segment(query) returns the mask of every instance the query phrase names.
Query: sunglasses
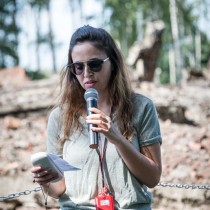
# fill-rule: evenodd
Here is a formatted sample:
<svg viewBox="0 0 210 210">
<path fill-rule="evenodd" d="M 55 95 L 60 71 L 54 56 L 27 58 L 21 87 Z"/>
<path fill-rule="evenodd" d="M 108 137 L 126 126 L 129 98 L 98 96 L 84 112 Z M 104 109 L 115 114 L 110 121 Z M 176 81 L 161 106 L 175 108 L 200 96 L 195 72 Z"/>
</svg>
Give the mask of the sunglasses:
<svg viewBox="0 0 210 210">
<path fill-rule="evenodd" d="M 91 59 L 85 62 L 77 62 L 70 64 L 67 66 L 69 67 L 71 72 L 76 75 L 81 75 L 84 71 L 85 63 L 86 63 L 89 68 L 90 71 L 95 72 L 99 72 L 101 70 L 102 66 L 103 63 L 109 59 L 109 57 L 107 57 L 107 58 L 103 60 L 102 59 L 94 58 L 96 59 Z"/>
</svg>

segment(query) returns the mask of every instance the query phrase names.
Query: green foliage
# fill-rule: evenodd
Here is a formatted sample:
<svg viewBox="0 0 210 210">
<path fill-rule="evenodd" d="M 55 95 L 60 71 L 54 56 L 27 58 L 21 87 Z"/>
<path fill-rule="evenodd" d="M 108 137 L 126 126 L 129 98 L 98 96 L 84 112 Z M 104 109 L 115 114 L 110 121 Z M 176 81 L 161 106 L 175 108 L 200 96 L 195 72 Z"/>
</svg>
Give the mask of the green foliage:
<svg viewBox="0 0 210 210">
<path fill-rule="evenodd" d="M 107 0 L 105 4 L 107 8 L 111 10 L 112 14 L 110 18 L 110 24 L 111 32 L 114 38 L 118 40 L 121 44 L 122 52 L 126 55 L 128 50 L 128 46 L 131 46 L 136 39 L 137 35 L 136 24 L 136 8 L 138 8 L 138 4 L 137 1 L 121 0 Z"/>
<path fill-rule="evenodd" d="M 39 9 L 43 9 L 47 7 L 47 6 L 50 2 L 50 0 L 29 0 L 29 4 L 33 7 Z"/>
<path fill-rule="evenodd" d="M 126 56 L 128 54 L 128 50 L 137 39 L 138 35 L 138 30 L 137 15 L 139 10 L 143 17 L 143 25 L 142 30 L 144 30 L 147 22 L 151 21 L 162 20 L 164 21 L 165 27 L 164 33 L 162 38 L 163 40 L 163 44 L 159 58 L 158 65 L 162 70 L 161 79 L 162 82 L 169 82 L 169 75 L 168 52 L 172 45 L 172 36 L 171 21 L 169 5 L 170 1 L 162 0 L 149 0 L 145 1 L 133 0 L 105 0 L 105 6 L 107 10 L 111 11 L 110 21 L 109 26 L 110 24 L 111 33 L 114 37 L 117 40 L 121 43 L 121 47 L 124 55 Z M 196 16 L 193 12 L 195 8 L 195 2 L 183 1 L 176 0 L 177 11 L 177 15 L 179 27 L 179 36 L 181 44 L 181 48 L 183 63 L 185 65 L 190 65 L 189 58 L 188 56 L 194 56 L 195 46 L 194 48 L 194 43 L 185 42 L 186 39 L 193 34 L 193 30 L 196 28 L 197 24 L 198 15 Z M 204 38 L 202 34 L 202 64 L 205 65 L 210 54 L 208 45 L 209 41 L 203 41 Z M 204 7 L 208 4 L 203 1 Z"/>
<path fill-rule="evenodd" d="M 161 68 L 160 81 L 162 84 L 169 83 L 169 70 L 168 55 L 168 47 L 167 49 L 164 45 L 164 47 L 161 48 L 163 49 L 161 49 L 158 61 L 158 66 Z"/>
<path fill-rule="evenodd" d="M 18 65 L 19 61 L 19 58 L 17 53 L 18 43 L 18 35 L 20 31 L 20 29 L 17 24 L 16 21 L 16 15 L 18 8 L 19 10 L 16 0 L 1 0 L 0 3 L 0 68 L 4 68 L 6 67 Z"/>
<path fill-rule="evenodd" d="M 32 80 L 36 80 L 45 79 L 50 77 L 49 73 L 44 71 L 38 71 L 26 70 L 26 75 Z"/>
<path fill-rule="evenodd" d="M 201 67 L 202 67 L 206 68 L 206 64 L 207 64 L 210 58 L 210 40 L 208 40 L 207 36 L 203 33 L 201 33 L 201 40 L 202 46 L 201 61 Z"/>
<path fill-rule="evenodd" d="M 22 0 L 1 0 L 0 3 L 0 68 L 5 68 L 15 66 L 19 64 L 18 46 L 19 44 L 18 36 L 21 31 L 21 30 L 18 25 L 16 20 L 18 15 L 21 11 L 23 6 L 26 4 L 30 5 L 36 12 L 37 13 L 44 9 L 49 9 L 50 0 L 28 0 L 30 1 Z M 37 32 L 36 43 L 38 47 L 41 44 L 49 42 L 49 34 L 45 35 L 39 33 L 39 31 Z M 53 36 L 51 36 L 51 39 L 53 39 Z M 39 25 L 37 30 L 39 30 Z"/>
</svg>

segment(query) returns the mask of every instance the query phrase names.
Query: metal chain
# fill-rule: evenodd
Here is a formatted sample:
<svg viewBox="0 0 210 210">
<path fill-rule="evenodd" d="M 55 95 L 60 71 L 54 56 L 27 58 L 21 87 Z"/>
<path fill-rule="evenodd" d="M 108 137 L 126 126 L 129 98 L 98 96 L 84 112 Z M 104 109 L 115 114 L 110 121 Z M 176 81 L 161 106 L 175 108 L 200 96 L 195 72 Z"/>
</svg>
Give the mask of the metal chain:
<svg viewBox="0 0 210 210">
<path fill-rule="evenodd" d="M 27 190 L 20 192 L 13 193 L 8 195 L 9 196 L 0 196 L 0 202 L 7 201 L 5 200 L 10 200 L 21 196 L 24 195 L 28 195 L 32 193 L 33 192 L 37 192 L 41 190 L 41 187 L 36 187 L 35 189 L 31 190 Z"/>
<path fill-rule="evenodd" d="M 161 182 L 156 186 L 167 187 L 173 187 L 178 188 L 191 189 L 189 188 L 193 189 L 210 190 L 210 185 L 205 185 L 189 184 L 172 183 L 168 182 Z M 22 192 L 13 193 L 8 195 L 9 196 L 0 196 L 0 202 L 7 201 L 5 200 L 10 200 L 21 196 L 24 195 L 28 195 L 32 193 L 33 192 L 37 192 L 41 190 L 41 187 L 36 187 L 35 189 L 31 190 L 26 190 Z"/>
<path fill-rule="evenodd" d="M 191 189 L 189 188 L 194 189 L 199 189 L 210 190 L 210 185 L 203 185 L 191 184 L 187 184 L 173 183 L 161 182 L 156 186 L 169 187 L 174 187 L 178 188 Z"/>
</svg>

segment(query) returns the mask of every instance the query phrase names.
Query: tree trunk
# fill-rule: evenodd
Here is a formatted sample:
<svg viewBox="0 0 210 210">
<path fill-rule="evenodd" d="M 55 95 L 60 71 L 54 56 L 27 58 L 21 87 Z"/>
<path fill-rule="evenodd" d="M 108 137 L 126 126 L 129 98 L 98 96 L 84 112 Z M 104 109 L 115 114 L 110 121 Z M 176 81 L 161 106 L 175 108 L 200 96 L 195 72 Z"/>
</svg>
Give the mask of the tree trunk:
<svg viewBox="0 0 210 210">
<path fill-rule="evenodd" d="M 37 71 L 40 71 L 41 70 L 40 57 L 40 51 L 39 53 L 40 49 L 39 51 L 40 47 L 40 36 L 41 38 L 40 31 L 40 16 L 41 8 L 38 8 L 37 12 L 35 12 L 35 17 L 36 33 L 36 53 L 35 51 L 36 57 L 37 67 Z"/>
<path fill-rule="evenodd" d="M 179 33 L 177 17 L 177 13 L 176 0 L 170 0 L 169 5 L 170 16 L 171 22 L 171 26 L 173 42 L 174 53 L 175 59 L 175 68 L 173 69 L 176 69 L 176 83 L 179 83 L 181 79 L 181 74 L 182 62 L 180 46 L 179 41 Z"/>
<path fill-rule="evenodd" d="M 53 71 L 53 73 L 56 73 L 57 72 L 56 57 L 56 50 L 55 48 L 54 39 L 52 25 L 52 17 L 51 13 L 50 0 L 47 4 L 48 22 L 49 20 L 49 43 L 52 55 Z"/>
<path fill-rule="evenodd" d="M 195 67 L 197 71 L 200 71 L 201 69 L 201 38 L 200 31 L 197 27 L 196 29 L 195 40 Z"/>
<path fill-rule="evenodd" d="M 18 50 L 18 33 L 19 33 L 17 29 L 17 27 L 18 29 L 16 20 L 17 18 L 17 1 L 15 0 L 13 0 L 13 4 L 14 8 L 12 15 L 13 23 L 16 28 L 15 31 L 14 36 L 15 34 L 15 51 L 17 52 Z M 17 56 L 15 60 L 15 65 L 18 65 L 19 64 L 19 60 L 18 53 L 17 54 Z"/>
<path fill-rule="evenodd" d="M 143 42 L 137 42 L 133 45 L 129 51 L 127 62 L 128 64 L 136 69 L 137 75 L 138 79 L 146 81 L 153 81 L 154 77 L 155 70 L 157 66 L 157 62 L 159 54 L 160 49 L 162 44 L 162 34 L 164 30 L 164 23 L 161 21 L 156 21 L 151 23 L 151 22 L 147 24 L 145 35 Z M 139 60 L 143 60 L 143 71 L 142 70 L 142 69 L 138 69 L 137 63 Z M 143 73 L 143 77 L 141 74 L 142 71 Z"/>
</svg>

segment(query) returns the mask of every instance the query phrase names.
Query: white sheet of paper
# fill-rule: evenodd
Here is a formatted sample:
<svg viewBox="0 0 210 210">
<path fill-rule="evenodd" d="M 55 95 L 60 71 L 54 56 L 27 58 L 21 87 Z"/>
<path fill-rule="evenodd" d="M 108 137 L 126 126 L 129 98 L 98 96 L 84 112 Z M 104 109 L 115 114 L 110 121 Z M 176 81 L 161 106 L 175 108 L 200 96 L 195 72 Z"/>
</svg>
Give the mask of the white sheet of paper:
<svg viewBox="0 0 210 210">
<path fill-rule="evenodd" d="M 48 155 L 51 159 L 58 167 L 60 170 L 60 171 L 64 172 L 65 171 L 69 171 L 80 170 L 80 169 L 69 164 L 69 163 L 58 156 L 54 154 L 48 153 Z"/>
</svg>

